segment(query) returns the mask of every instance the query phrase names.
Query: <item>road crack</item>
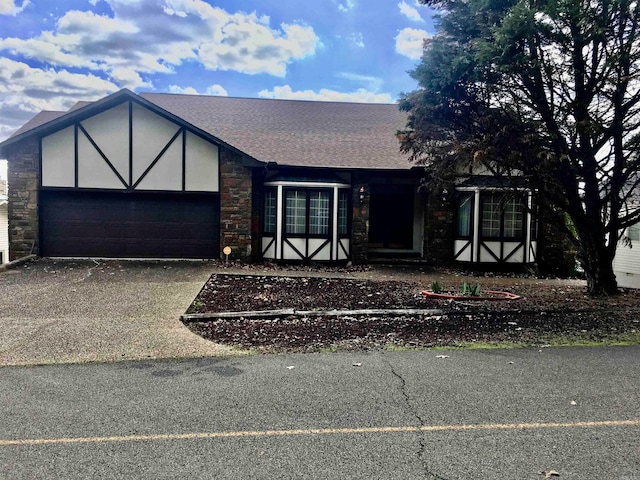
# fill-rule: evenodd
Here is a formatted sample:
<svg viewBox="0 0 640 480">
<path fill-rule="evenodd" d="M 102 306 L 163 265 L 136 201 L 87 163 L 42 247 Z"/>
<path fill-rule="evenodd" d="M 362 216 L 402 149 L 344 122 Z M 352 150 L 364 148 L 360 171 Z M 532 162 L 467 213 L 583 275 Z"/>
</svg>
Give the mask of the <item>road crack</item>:
<svg viewBox="0 0 640 480">
<path fill-rule="evenodd" d="M 407 383 L 404 377 L 396 371 L 391 362 L 385 359 L 385 361 L 389 367 L 390 371 L 394 377 L 398 379 L 400 386 L 399 390 L 402 396 L 407 409 L 416 420 L 420 427 L 425 427 L 427 424 L 413 406 L 409 395 L 407 391 Z M 418 440 L 419 447 L 416 456 L 421 463 L 426 474 L 426 478 L 433 480 L 447 480 L 447 479 L 433 472 L 430 467 L 426 459 L 426 444 L 425 433 L 421 430 L 416 433 Z"/>
</svg>

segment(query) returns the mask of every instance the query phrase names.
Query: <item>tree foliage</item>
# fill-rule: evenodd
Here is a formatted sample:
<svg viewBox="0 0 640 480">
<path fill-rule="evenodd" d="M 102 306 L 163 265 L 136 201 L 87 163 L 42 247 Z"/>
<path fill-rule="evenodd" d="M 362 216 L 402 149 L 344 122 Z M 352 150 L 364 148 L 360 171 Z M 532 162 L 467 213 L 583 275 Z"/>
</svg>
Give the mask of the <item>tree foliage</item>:
<svg viewBox="0 0 640 480">
<path fill-rule="evenodd" d="M 420 89 L 402 97 L 401 107 L 409 112 L 407 131 L 400 132 L 401 148 L 417 162 L 429 164 L 434 179 L 446 179 L 463 162 L 482 161 L 500 173 L 520 172 L 544 199 L 568 215 L 575 228 L 574 241 L 587 276 L 589 292 L 593 294 L 611 294 L 618 291 L 611 264 L 623 229 L 640 220 L 637 195 L 640 178 L 640 6 L 633 0 L 420 0 L 437 10 L 437 33 L 426 40 L 422 61 L 411 74 L 419 83 Z"/>
</svg>

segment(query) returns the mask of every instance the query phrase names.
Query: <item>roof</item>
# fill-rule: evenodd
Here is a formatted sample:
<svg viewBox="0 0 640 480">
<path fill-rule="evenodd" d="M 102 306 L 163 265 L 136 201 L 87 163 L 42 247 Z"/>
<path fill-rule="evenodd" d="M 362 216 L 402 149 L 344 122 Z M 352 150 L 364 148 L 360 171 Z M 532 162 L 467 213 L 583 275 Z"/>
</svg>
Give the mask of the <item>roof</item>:
<svg viewBox="0 0 640 480">
<path fill-rule="evenodd" d="M 110 107 L 128 97 L 152 108 L 158 109 L 194 127 L 214 140 L 231 147 L 261 162 L 272 162 L 285 166 L 297 166 L 372 169 L 409 169 L 413 166 L 406 155 L 400 153 L 396 132 L 406 126 L 406 113 L 400 111 L 397 104 L 377 104 L 238 98 L 192 95 L 145 93 L 138 95 L 125 89 L 95 102 L 79 102 L 68 112 L 41 112 L 0 145 L 13 142 L 32 134 L 42 134 L 88 116 L 94 109 Z"/>
<path fill-rule="evenodd" d="M 406 113 L 400 111 L 396 104 L 376 104 L 260 99 L 164 94 L 141 94 L 142 97 L 244 152 L 258 160 L 292 166 L 341 167 L 376 169 L 408 169 L 413 165 L 409 163 L 407 156 L 400 153 L 396 132 L 406 126 Z"/>
<path fill-rule="evenodd" d="M 64 115 L 67 112 L 61 111 L 42 111 L 33 117 L 25 124 L 19 129 L 10 136 L 15 137 L 21 134 L 38 127 L 43 125 Z"/>
</svg>

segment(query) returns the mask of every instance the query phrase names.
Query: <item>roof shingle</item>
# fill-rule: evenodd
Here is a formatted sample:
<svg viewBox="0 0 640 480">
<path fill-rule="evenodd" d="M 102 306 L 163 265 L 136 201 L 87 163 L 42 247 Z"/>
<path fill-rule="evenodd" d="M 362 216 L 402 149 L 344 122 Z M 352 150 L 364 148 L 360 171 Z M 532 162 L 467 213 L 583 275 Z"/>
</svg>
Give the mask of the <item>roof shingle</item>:
<svg viewBox="0 0 640 480">
<path fill-rule="evenodd" d="M 373 104 L 239 98 L 170 94 L 142 93 L 142 97 L 199 128 L 263 162 L 275 162 L 281 165 L 320 167 L 382 169 L 407 169 L 411 167 L 407 156 L 400 153 L 396 132 L 406 126 L 406 115 L 394 104 Z"/>
</svg>

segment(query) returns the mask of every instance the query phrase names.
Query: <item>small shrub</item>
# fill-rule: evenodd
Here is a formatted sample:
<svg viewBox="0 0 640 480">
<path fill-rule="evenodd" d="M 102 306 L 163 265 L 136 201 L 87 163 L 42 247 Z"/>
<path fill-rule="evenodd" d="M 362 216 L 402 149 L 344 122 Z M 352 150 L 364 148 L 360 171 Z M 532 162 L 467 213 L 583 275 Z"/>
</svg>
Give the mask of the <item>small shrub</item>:
<svg viewBox="0 0 640 480">
<path fill-rule="evenodd" d="M 434 293 L 438 294 L 442 293 L 443 290 L 442 287 L 438 281 L 433 281 L 431 284 L 431 291 Z"/>
<path fill-rule="evenodd" d="M 472 284 L 467 284 L 467 282 L 463 282 L 463 283 L 460 288 L 462 296 L 479 296 L 481 291 L 481 289 L 480 284 L 470 285 Z"/>
</svg>

